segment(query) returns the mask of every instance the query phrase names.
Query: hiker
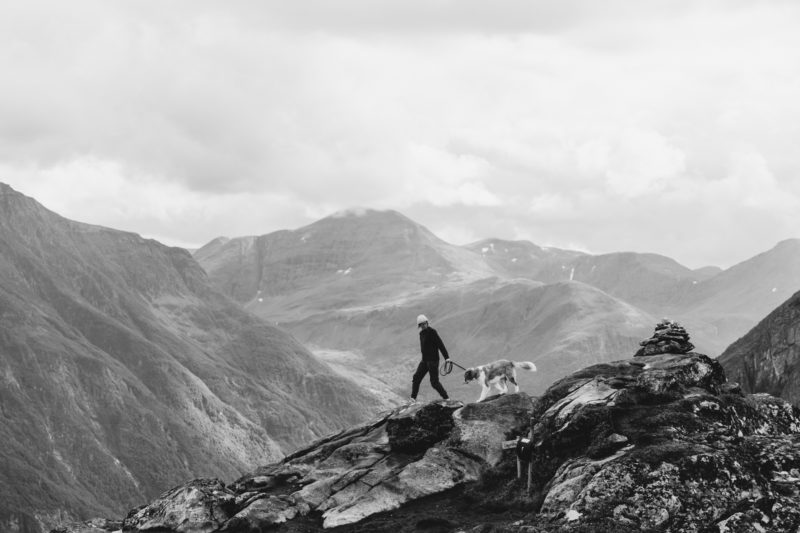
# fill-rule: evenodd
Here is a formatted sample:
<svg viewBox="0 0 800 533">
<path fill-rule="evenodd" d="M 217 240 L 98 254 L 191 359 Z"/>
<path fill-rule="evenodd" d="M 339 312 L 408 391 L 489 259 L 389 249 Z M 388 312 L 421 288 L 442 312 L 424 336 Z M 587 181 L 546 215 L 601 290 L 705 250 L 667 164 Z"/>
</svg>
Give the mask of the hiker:
<svg viewBox="0 0 800 533">
<path fill-rule="evenodd" d="M 449 398 L 447 393 L 439 381 L 438 371 L 439 355 L 440 350 L 445 360 L 449 360 L 449 355 L 443 343 L 436 330 L 429 326 L 428 320 L 425 315 L 418 315 L 417 320 L 419 330 L 421 352 L 422 358 L 412 379 L 412 386 L 411 401 L 415 403 L 420 384 L 426 373 L 430 374 L 430 381 L 431 385 L 440 395 L 445 400 Z"/>
</svg>

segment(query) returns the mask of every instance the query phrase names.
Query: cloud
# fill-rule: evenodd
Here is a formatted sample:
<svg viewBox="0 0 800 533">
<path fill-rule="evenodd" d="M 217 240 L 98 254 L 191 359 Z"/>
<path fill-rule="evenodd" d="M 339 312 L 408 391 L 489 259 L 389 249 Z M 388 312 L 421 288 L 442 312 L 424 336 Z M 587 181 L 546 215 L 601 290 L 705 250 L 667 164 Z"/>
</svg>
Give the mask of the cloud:
<svg viewBox="0 0 800 533">
<path fill-rule="evenodd" d="M 351 205 L 398 209 L 460 239 L 489 237 L 528 238 L 539 243 L 576 243 L 593 250 L 631 249 L 669 253 L 686 263 L 732 263 L 796 232 L 794 213 L 800 188 L 792 179 L 800 170 L 794 147 L 800 115 L 800 36 L 796 31 L 800 9 L 792 3 L 531 1 L 526 0 L 369 2 L 365 0 L 136 2 L 79 1 L 67 4 L 36 1 L 0 5 L 0 178 L 69 217 L 158 236 L 170 242 L 202 244 L 219 235 L 256 234 L 301 225 Z M 728 227 L 747 233 L 748 250 L 707 245 L 708 237 Z"/>
</svg>

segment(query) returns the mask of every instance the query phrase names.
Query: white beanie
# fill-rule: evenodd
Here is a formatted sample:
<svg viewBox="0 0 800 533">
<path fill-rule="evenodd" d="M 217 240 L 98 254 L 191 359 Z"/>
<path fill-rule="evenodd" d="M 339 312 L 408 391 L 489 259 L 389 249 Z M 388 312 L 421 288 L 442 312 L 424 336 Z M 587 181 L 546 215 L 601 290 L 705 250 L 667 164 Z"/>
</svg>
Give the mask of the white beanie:
<svg viewBox="0 0 800 533">
<path fill-rule="evenodd" d="M 417 325 L 428 322 L 428 321 L 427 317 L 423 314 L 420 314 L 417 318 Z"/>
</svg>

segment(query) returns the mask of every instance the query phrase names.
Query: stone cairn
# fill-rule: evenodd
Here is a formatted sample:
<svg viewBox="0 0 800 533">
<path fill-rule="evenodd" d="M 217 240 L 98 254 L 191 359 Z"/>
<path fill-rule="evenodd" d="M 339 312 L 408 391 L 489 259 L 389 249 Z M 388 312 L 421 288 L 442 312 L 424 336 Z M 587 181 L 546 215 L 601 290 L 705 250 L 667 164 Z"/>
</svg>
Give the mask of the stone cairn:
<svg viewBox="0 0 800 533">
<path fill-rule="evenodd" d="M 694 346 L 689 340 L 689 335 L 684 328 L 678 323 L 665 318 L 656 325 L 654 333 L 652 337 L 639 343 L 641 347 L 633 356 L 646 356 L 669 353 L 678 354 L 683 354 L 693 350 Z"/>
</svg>

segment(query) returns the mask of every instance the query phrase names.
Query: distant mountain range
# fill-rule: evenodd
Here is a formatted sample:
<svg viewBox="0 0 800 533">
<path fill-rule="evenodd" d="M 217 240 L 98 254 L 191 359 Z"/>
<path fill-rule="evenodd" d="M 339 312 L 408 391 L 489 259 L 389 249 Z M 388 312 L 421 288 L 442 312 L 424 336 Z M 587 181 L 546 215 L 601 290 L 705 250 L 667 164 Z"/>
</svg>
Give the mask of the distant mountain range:
<svg viewBox="0 0 800 533">
<path fill-rule="evenodd" d="M 501 358 L 533 360 L 541 371 L 526 380 L 529 392 L 537 393 L 554 380 L 585 365 L 637 350 L 639 340 L 649 336 L 657 320 L 665 316 L 685 324 L 698 351 L 716 356 L 766 314 L 800 287 L 800 239 L 785 240 L 769 251 L 725 270 L 713 267 L 692 270 L 662 255 L 625 252 L 599 255 L 539 246 L 529 242 L 489 239 L 461 247 L 448 243 L 396 211 L 348 210 L 303 227 L 259 236 L 214 240 L 194 253 L 214 284 L 255 313 L 286 328 L 318 354 L 333 360 L 337 369 L 356 378 L 369 368 L 368 375 L 378 375 L 400 393 L 406 393 L 408 377 L 419 358 L 414 317 L 426 312 L 459 362 L 468 367 Z M 476 393 L 451 377 L 445 385 L 466 395 Z"/>
<path fill-rule="evenodd" d="M 171 248 L 133 234 L 67 220 L 7 186 L 0 183 L 0 435 L 0 531 L 38 532 L 65 517 L 115 516 L 185 479 L 201 475 L 231 478 L 260 464 L 272 461 L 305 442 L 366 419 L 384 407 L 382 400 L 336 374 L 284 331 L 272 327 L 211 286 L 204 271 L 185 249 Z"/>
</svg>

